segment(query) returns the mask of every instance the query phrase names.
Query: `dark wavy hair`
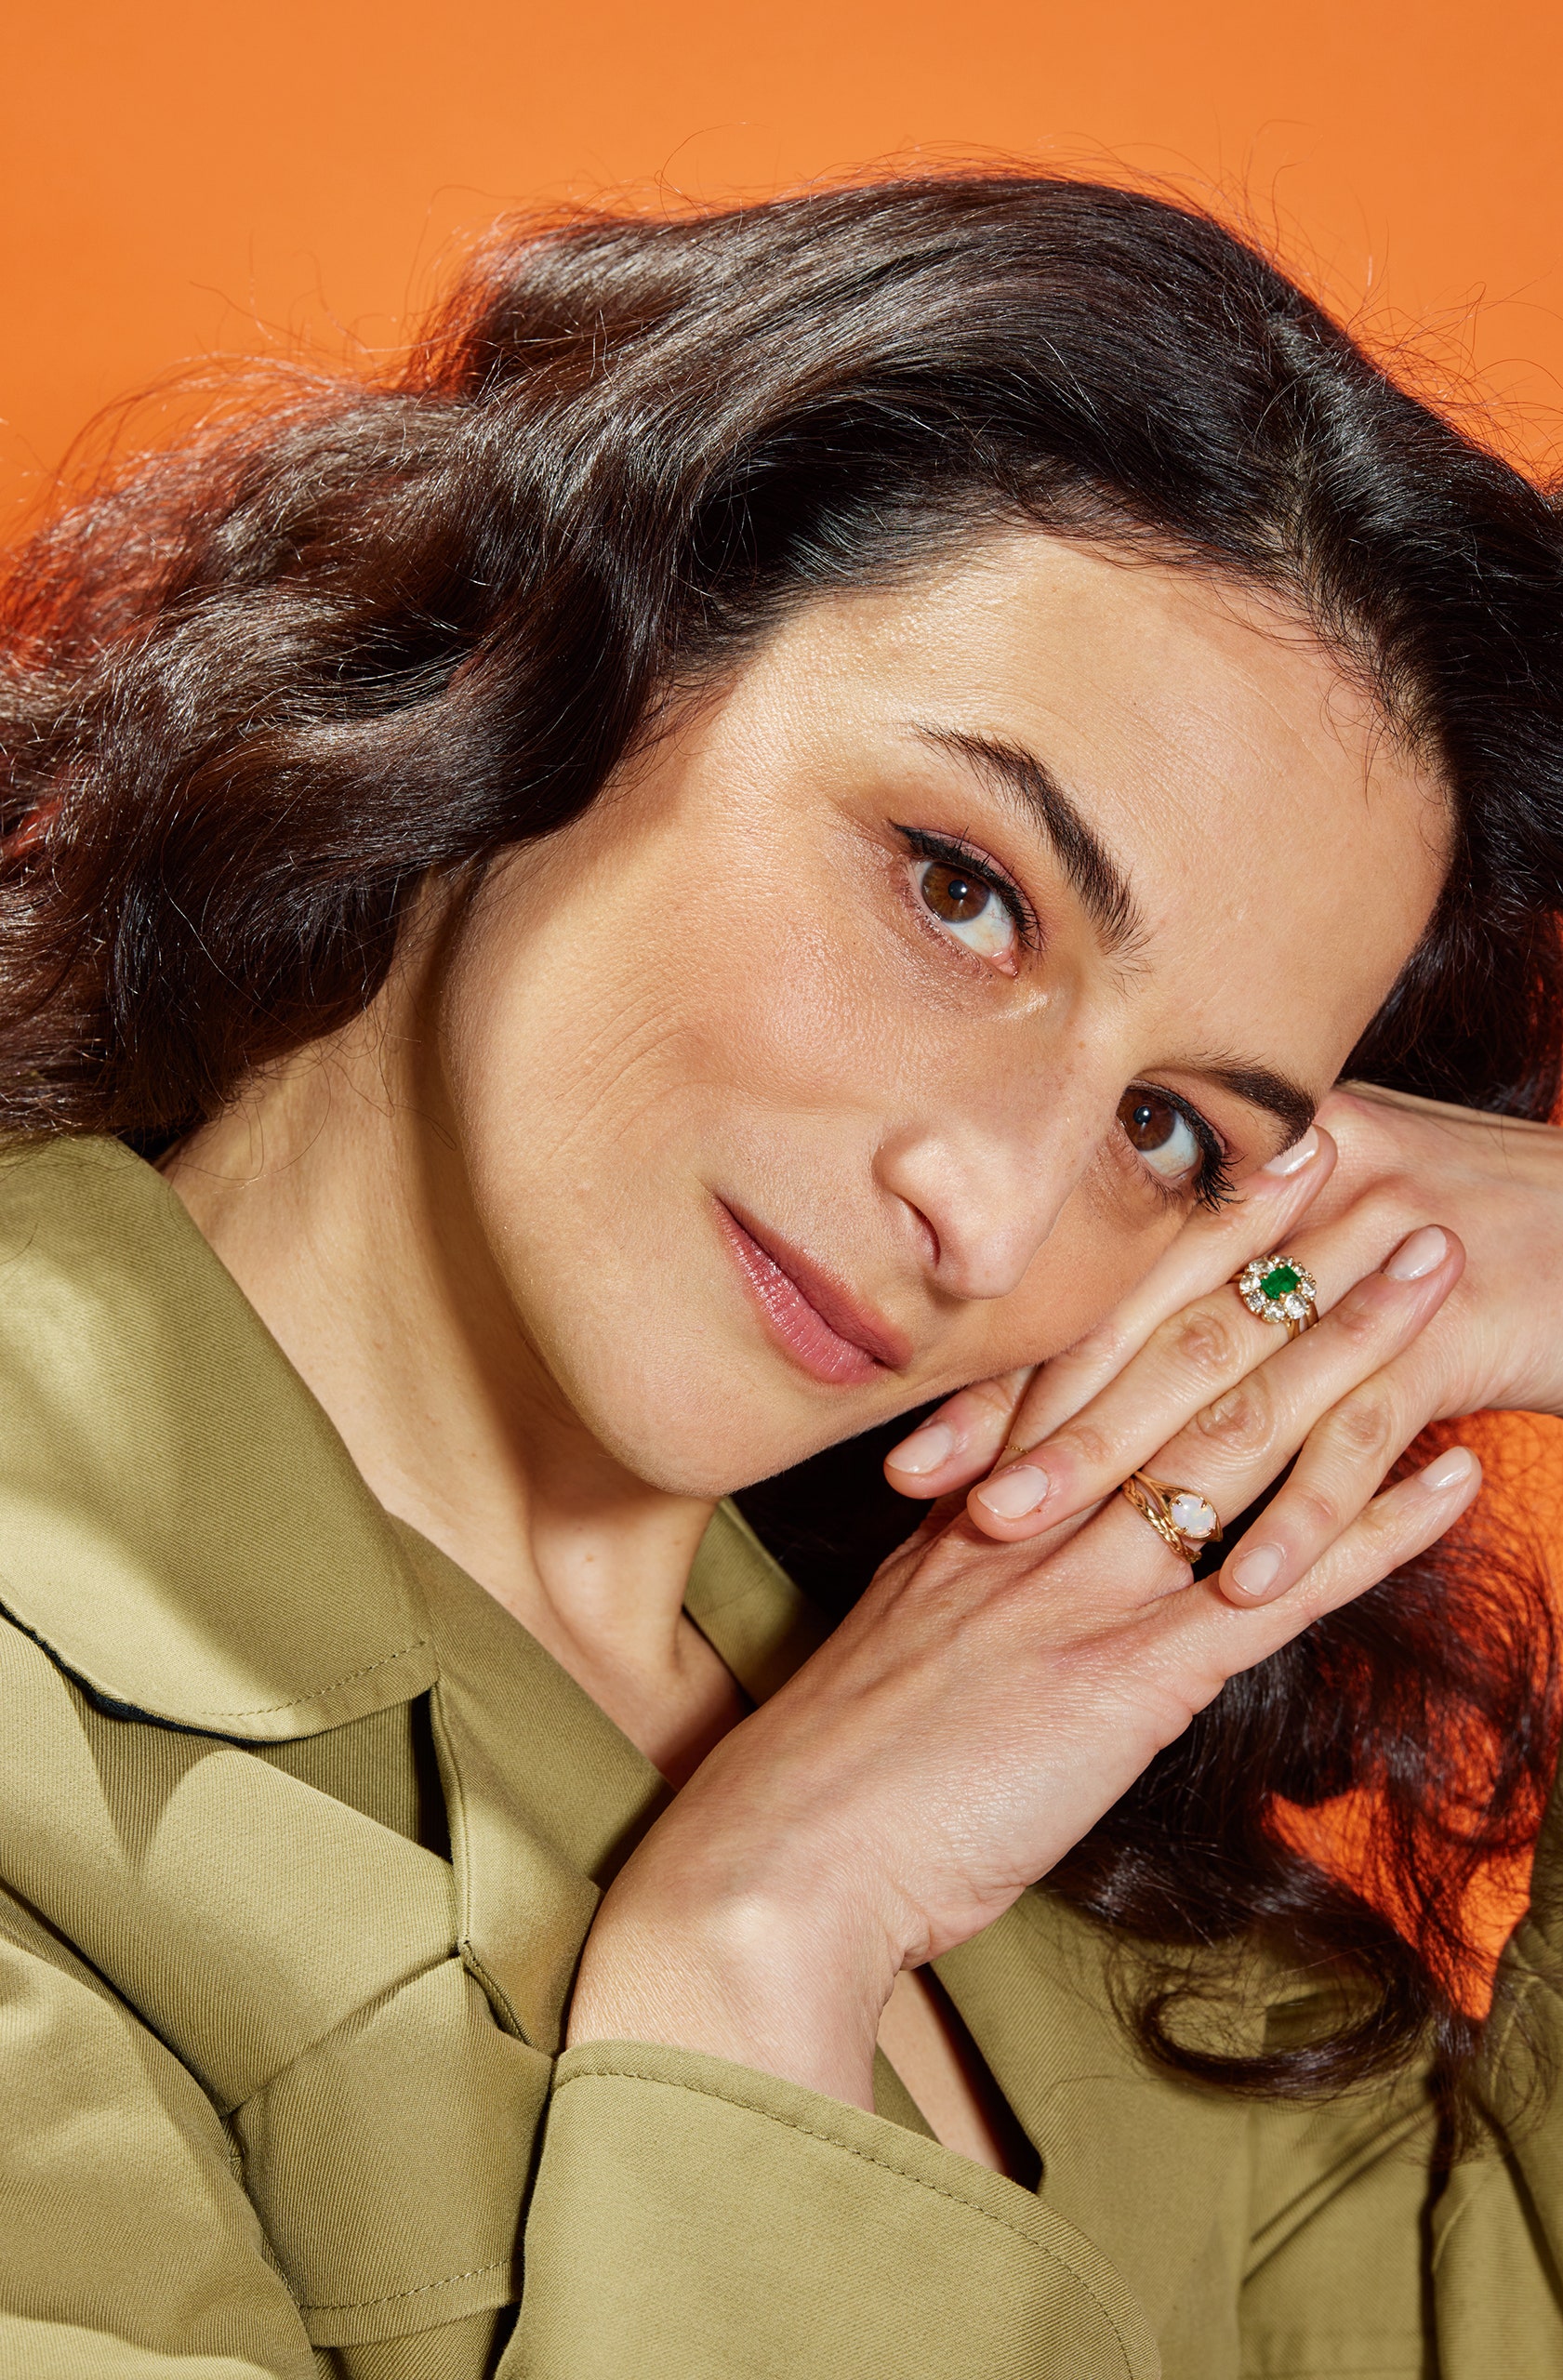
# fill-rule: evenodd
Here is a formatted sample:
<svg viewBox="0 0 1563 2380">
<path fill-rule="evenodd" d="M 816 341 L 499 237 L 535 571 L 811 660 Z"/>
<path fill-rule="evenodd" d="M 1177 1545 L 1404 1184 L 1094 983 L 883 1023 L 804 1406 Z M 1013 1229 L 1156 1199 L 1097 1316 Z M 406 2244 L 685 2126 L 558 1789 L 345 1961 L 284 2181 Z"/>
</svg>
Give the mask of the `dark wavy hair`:
<svg viewBox="0 0 1563 2380">
<path fill-rule="evenodd" d="M 351 1020 L 382 985 L 414 889 L 433 871 L 466 871 L 576 816 L 679 693 L 728 670 L 791 604 L 891 575 L 999 525 L 1024 523 L 1264 589 L 1306 619 L 1450 787 L 1455 853 L 1436 920 L 1350 1064 L 1366 1079 L 1527 1117 L 1554 1112 L 1563 1043 L 1563 578 L 1556 522 L 1543 492 L 1413 398 L 1268 260 L 1200 212 L 1122 187 L 1013 175 L 886 181 L 667 221 L 599 216 L 500 227 L 401 367 L 382 377 L 280 370 L 168 449 L 123 465 L 11 558 L 0 600 L 0 1127 L 23 1133 L 108 1130 L 153 1154 L 223 1106 L 247 1075 Z M 1199 1949 L 1263 1941 L 1293 1968 L 1350 1986 L 1316 2028 L 1248 2056 L 1193 2046 L 1176 2024 L 1180 1988 L 1146 1964 L 1132 2019 L 1158 2056 L 1208 2081 L 1275 2093 L 1333 2089 L 1420 2055 L 1447 2075 L 1469 2061 L 1478 2030 L 1459 1988 L 1471 1879 L 1531 1840 L 1550 1778 L 1556 1702 L 1547 1599 L 1523 1550 L 1465 1538 L 1437 1551 L 1227 1687 L 1050 1881 L 1126 1939 Z M 838 1594 L 872 1505 L 872 1445 L 755 1490 L 749 1507 L 801 1561 L 828 1537 Z M 1372 1796 L 1388 1892 L 1372 1898 L 1293 1846 L 1283 1812 L 1350 1792 Z"/>
</svg>

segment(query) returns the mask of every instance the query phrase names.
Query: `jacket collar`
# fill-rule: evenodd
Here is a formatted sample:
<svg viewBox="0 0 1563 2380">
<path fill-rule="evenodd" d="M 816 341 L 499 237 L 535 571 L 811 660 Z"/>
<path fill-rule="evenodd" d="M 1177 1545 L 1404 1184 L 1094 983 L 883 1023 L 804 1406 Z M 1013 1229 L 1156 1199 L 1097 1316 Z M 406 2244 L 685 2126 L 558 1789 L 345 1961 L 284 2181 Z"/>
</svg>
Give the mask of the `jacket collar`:
<svg viewBox="0 0 1563 2380">
<path fill-rule="evenodd" d="M 369 1493 L 330 1421 L 160 1175 L 115 1141 L 77 1139 L 12 1145 L 0 1159 L 0 1604 L 98 1699 L 175 1726 L 242 1739 L 274 1740 L 311 1736 L 417 1695 L 438 1673 L 415 1575 L 388 1517 Z"/>
</svg>

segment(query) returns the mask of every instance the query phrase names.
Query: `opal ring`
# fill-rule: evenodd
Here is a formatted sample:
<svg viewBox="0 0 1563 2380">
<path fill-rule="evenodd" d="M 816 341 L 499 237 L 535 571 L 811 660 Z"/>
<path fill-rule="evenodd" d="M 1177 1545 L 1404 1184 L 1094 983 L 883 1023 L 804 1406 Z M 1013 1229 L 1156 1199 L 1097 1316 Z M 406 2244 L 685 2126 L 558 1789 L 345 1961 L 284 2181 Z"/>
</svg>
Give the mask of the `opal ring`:
<svg viewBox="0 0 1563 2380">
<path fill-rule="evenodd" d="M 1269 1255 L 1253 1259 L 1234 1279 L 1233 1285 L 1248 1310 L 1261 1321 L 1282 1323 L 1291 1340 L 1318 1321 L 1317 1281 L 1303 1266 L 1282 1256 Z"/>
<path fill-rule="evenodd" d="M 1139 1470 L 1123 1482 L 1119 1492 L 1173 1551 L 1193 1566 L 1207 1546 L 1221 1542 L 1224 1531 L 1214 1508 L 1199 1490 L 1168 1485 Z"/>
</svg>

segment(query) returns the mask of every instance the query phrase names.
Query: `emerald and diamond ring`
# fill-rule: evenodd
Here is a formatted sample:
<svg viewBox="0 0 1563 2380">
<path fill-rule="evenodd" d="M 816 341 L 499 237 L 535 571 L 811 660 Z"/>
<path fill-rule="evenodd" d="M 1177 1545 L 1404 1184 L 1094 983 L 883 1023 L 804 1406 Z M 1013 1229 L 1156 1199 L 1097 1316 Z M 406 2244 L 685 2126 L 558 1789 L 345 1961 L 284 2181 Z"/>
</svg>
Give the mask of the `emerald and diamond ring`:
<svg viewBox="0 0 1563 2380">
<path fill-rule="evenodd" d="M 1317 1283 L 1312 1276 L 1295 1261 L 1275 1254 L 1253 1259 L 1236 1277 L 1234 1285 L 1249 1311 L 1259 1320 L 1282 1323 L 1292 1339 L 1318 1321 Z"/>
</svg>

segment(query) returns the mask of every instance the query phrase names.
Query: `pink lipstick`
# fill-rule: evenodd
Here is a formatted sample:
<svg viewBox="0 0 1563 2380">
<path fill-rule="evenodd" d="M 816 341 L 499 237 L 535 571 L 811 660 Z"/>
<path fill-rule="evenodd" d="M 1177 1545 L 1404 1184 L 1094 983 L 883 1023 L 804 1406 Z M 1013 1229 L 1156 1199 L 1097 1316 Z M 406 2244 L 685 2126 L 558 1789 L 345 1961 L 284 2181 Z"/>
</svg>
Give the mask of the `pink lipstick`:
<svg viewBox="0 0 1563 2380">
<path fill-rule="evenodd" d="M 911 1352 L 906 1340 L 808 1258 L 717 1198 L 718 1223 L 741 1273 L 774 1337 L 787 1354 L 812 1377 L 832 1384 L 861 1385 L 905 1366 Z"/>
</svg>

